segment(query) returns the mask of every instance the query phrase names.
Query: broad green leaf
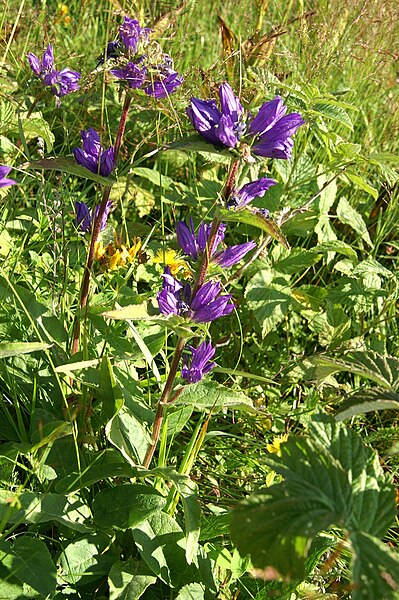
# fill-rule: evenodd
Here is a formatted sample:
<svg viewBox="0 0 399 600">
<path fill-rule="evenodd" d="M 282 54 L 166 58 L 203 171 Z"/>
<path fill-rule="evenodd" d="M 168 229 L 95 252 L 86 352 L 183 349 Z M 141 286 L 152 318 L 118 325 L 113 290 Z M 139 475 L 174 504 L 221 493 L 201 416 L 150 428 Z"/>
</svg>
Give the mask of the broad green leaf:
<svg viewBox="0 0 399 600">
<path fill-rule="evenodd" d="M 138 561 L 131 558 L 125 562 L 119 561 L 113 564 L 108 575 L 108 583 L 110 591 L 109 596 L 109 600 L 138 600 L 149 586 L 155 583 L 157 578 L 153 574 L 146 564 L 142 561 Z"/>
<path fill-rule="evenodd" d="M 356 174 L 346 171 L 345 176 L 353 183 L 358 187 L 366 192 L 372 196 L 376 201 L 380 192 L 368 183 L 365 179 Z"/>
<path fill-rule="evenodd" d="M 336 419 L 339 421 L 355 416 L 369 412 L 388 409 L 399 410 L 399 393 L 382 388 L 376 387 L 374 388 L 364 388 L 358 391 L 353 394 L 341 404 L 336 414 Z"/>
<path fill-rule="evenodd" d="M 307 269 L 315 264 L 320 260 L 322 255 L 316 251 L 299 249 L 293 249 L 289 256 L 278 261 L 272 266 L 279 272 L 287 274 L 299 274 L 303 269 Z"/>
<path fill-rule="evenodd" d="M 179 592 L 178 596 L 176 596 L 176 600 L 205 600 L 205 587 L 199 583 L 191 583 L 184 586 Z"/>
<path fill-rule="evenodd" d="M 341 254 L 347 257 L 352 261 L 356 263 L 358 259 L 356 251 L 348 244 L 340 240 L 329 240 L 331 241 L 326 241 L 320 244 L 316 248 L 317 252 L 336 252 Z"/>
<path fill-rule="evenodd" d="M 119 557 L 115 547 L 112 543 L 112 538 L 98 531 L 96 533 L 80 539 L 73 541 L 67 545 L 62 552 L 58 560 L 58 575 L 61 582 L 65 582 L 79 586 L 104 578 L 108 573 L 112 565 Z"/>
<path fill-rule="evenodd" d="M 394 273 L 386 268 L 373 258 L 369 258 L 358 263 L 352 271 L 353 275 L 357 276 L 359 275 L 365 277 L 371 274 L 377 275 L 391 279 L 394 277 Z"/>
<path fill-rule="evenodd" d="M 38 351 L 50 348 L 52 344 L 48 344 L 39 342 L 2 342 L 0 345 L 0 358 L 4 358 L 12 356 L 16 356 L 29 353 Z"/>
<path fill-rule="evenodd" d="M 36 170 L 56 170 L 90 180 L 105 186 L 110 186 L 115 180 L 111 177 L 107 178 L 92 172 L 79 164 L 72 158 L 60 157 L 62 158 L 45 158 L 40 160 L 34 161 L 20 165 L 20 168 Z"/>
<path fill-rule="evenodd" d="M 211 155 L 211 160 L 215 160 L 212 155 L 220 156 L 225 159 L 231 159 L 233 157 L 232 153 L 227 150 L 221 149 L 206 141 L 198 134 L 194 134 L 185 138 L 181 138 L 169 144 L 162 149 L 165 150 L 177 150 L 187 152 L 200 152 L 205 155 Z"/>
<path fill-rule="evenodd" d="M 99 526 L 103 528 L 114 528 L 124 530 L 137 526 L 155 513 L 161 511 L 166 501 L 164 497 L 152 487 L 139 484 L 125 484 L 112 488 L 104 489 L 97 493 L 93 501 L 92 509 L 94 522 Z"/>
<path fill-rule="evenodd" d="M 289 243 L 277 223 L 270 217 L 265 216 L 260 210 L 253 208 L 246 207 L 241 210 L 235 210 L 219 209 L 219 215 L 222 220 L 243 223 L 253 226 L 264 231 L 283 245 L 285 248 L 290 249 Z"/>
<path fill-rule="evenodd" d="M 245 296 L 248 303 L 248 307 L 254 311 L 254 317 L 261 327 L 263 337 L 275 329 L 278 324 L 283 321 L 287 313 L 293 302 L 290 286 L 286 283 L 284 279 L 274 279 L 269 271 L 265 270 L 261 270 L 248 282 L 245 293 Z"/>
<path fill-rule="evenodd" d="M 44 118 L 31 115 L 29 119 L 22 119 L 21 122 L 23 132 L 25 137 L 27 141 L 36 137 L 42 137 L 46 145 L 47 153 L 51 153 L 55 139 L 55 137 L 51 130 L 49 125 Z"/>
<path fill-rule="evenodd" d="M 345 527 L 350 530 L 360 529 L 376 536 L 383 537 L 392 523 L 395 509 L 395 496 L 393 486 L 389 484 L 379 462 L 378 455 L 369 447 L 365 445 L 360 435 L 325 414 L 321 413 L 314 415 L 309 427 L 315 438 L 322 448 L 327 448 L 333 457 L 338 460 L 343 469 L 347 473 L 352 489 L 352 497 L 353 501 L 351 513 L 346 520 Z"/>
<path fill-rule="evenodd" d="M 173 404 L 178 405 L 184 404 L 192 406 L 198 410 L 210 409 L 214 406 L 217 408 L 232 408 L 246 411 L 255 412 L 253 405 L 253 401 L 243 393 L 229 388 L 213 381 L 205 381 L 185 386 L 183 391 Z"/>
<path fill-rule="evenodd" d="M 378 539 L 368 534 L 361 531 L 356 531 L 351 534 L 350 541 L 353 550 L 352 571 L 352 591 L 351 596 L 352 600 L 396 600 L 398 596 L 399 568 L 399 560 L 397 554 L 385 544 Z"/>
<path fill-rule="evenodd" d="M 173 184 L 173 179 L 162 174 L 156 170 L 144 167 L 136 167 L 131 170 L 131 175 L 140 177 L 149 181 L 158 187 L 166 189 Z"/>
<path fill-rule="evenodd" d="M 14 577 L 17 577 L 22 583 L 27 584 L 43 596 L 46 597 L 54 593 L 56 588 L 56 568 L 53 562 L 48 549 L 45 543 L 39 539 L 31 537 L 27 535 L 19 535 L 12 544 L 11 554 L 2 555 L 0 548 L 0 560 L 4 566 L 8 568 Z"/>
<path fill-rule="evenodd" d="M 318 355 L 314 356 L 309 359 L 313 364 L 320 366 L 327 366 L 333 368 L 332 372 L 345 371 L 357 374 L 373 381 L 382 387 L 390 389 L 399 387 L 399 360 L 395 357 L 382 355 L 370 350 L 364 352 L 360 351 L 355 351 L 341 359 L 337 359 L 323 355 Z"/>
<path fill-rule="evenodd" d="M 345 109 L 339 105 L 335 104 L 331 101 L 319 101 L 313 105 L 312 109 L 324 117 L 340 123 L 352 131 L 353 127 L 352 121 Z"/>
<path fill-rule="evenodd" d="M 113 373 L 112 365 L 108 357 L 109 356 L 104 356 L 101 363 L 100 370 L 100 383 L 98 389 L 98 395 L 101 402 L 101 419 L 103 423 L 110 420 L 119 412 L 123 405 L 123 396 L 121 391 L 115 380 Z"/>
<path fill-rule="evenodd" d="M 9 490 L 0 490 L 0 521 L 12 523 L 33 523 L 37 524 L 55 521 L 62 524 L 71 529 L 83 532 L 88 531 L 91 529 L 83 523 L 89 518 L 91 513 L 86 505 L 80 500 L 73 498 L 51 493 L 42 494 L 26 491 L 14 496 Z"/>
<path fill-rule="evenodd" d="M 134 411 L 132 406 L 125 404 L 119 411 L 107 424 L 105 429 L 106 437 L 121 453 L 132 466 L 142 463 L 148 448 L 151 443 L 151 439 L 145 424 Z"/>
<path fill-rule="evenodd" d="M 337 216 L 340 221 L 345 224 L 348 225 L 354 229 L 370 247 L 373 247 L 373 244 L 370 238 L 365 221 L 358 211 L 355 210 L 344 197 L 341 197 L 337 206 Z"/>
</svg>

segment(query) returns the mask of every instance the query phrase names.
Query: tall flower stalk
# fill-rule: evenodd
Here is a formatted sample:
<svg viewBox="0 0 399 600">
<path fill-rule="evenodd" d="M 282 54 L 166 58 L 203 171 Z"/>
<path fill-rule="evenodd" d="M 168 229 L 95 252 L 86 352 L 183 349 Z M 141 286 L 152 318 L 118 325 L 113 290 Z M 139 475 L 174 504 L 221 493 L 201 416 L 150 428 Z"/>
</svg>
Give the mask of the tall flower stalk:
<svg viewBox="0 0 399 600">
<path fill-rule="evenodd" d="M 107 210 L 112 188 L 112 183 L 104 188 L 103 193 L 102 200 L 99 206 L 94 219 L 90 245 L 86 260 L 81 287 L 80 294 L 79 310 L 76 315 L 73 331 L 73 335 L 71 353 L 76 354 L 79 348 L 79 342 L 81 326 L 81 315 L 87 305 L 90 287 L 90 282 L 95 253 L 95 247 L 98 240 L 105 214 Z M 131 101 L 131 96 L 129 92 L 126 92 L 114 148 L 114 164 L 118 163 L 117 162 L 122 142 Z"/>
</svg>

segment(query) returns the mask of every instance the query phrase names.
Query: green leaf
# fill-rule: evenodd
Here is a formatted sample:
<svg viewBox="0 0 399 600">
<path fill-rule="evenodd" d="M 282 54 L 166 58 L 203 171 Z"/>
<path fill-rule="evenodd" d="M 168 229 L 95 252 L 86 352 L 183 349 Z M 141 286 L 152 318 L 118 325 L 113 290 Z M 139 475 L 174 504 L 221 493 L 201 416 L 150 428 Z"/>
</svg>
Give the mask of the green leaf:
<svg viewBox="0 0 399 600">
<path fill-rule="evenodd" d="M 199 583 L 191 583 L 183 586 L 175 600 L 205 600 L 205 590 L 204 586 Z"/>
<path fill-rule="evenodd" d="M 33 523 L 37 524 L 51 521 L 55 521 L 64 525 L 74 530 L 83 532 L 91 530 L 84 523 L 90 516 L 90 512 L 87 506 L 80 500 L 73 498 L 51 493 L 43 494 L 25 491 L 18 495 L 13 496 L 9 490 L 0 490 L 0 521 L 12 523 Z"/>
<path fill-rule="evenodd" d="M 143 167 L 136 167 L 131 170 L 132 175 L 140 177 L 149 181 L 158 187 L 166 189 L 170 187 L 174 183 L 172 178 L 166 176 L 154 169 Z"/>
<path fill-rule="evenodd" d="M 100 532 L 96 533 L 70 543 L 65 547 L 58 560 L 59 572 L 59 578 L 61 582 L 65 582 L 79 586 L 101 579 L 107 575 L 112 565 L 119 557 L 112 542 L 112 538 Z"/>
<path fill-rule="evenodd" d="M 27 119 L 22 119 L 21 122 L 23 132 L 27 141 L 36 137 L 42 137 L 46 145 L 47 153 L 51 152 L 55 139 L 55 137 L 51 130 L 49 125 L 45 119 L 41 117 L 32 115 Z"/>
<path fill-rule="evenodd" d="M 93 181 L 106 186 L 111 186 L 114 180 L 111 176 L 107 178 L 92 172 L 84 167 L 76 163 L 75 159 L 62 157 L 60 158 L 45 158 L 40 160 L 34 161 L 20 165 L 21 168 L 36 170 L 54 170 L 63 172 Z"/>
<path fill-rule="evenodd" d="M 29 353 L 38 351 L 50 348 L 52 344 L 48 344 L 39 342 L 2 342 L 0 345 L 0 358 L 4 358 L 12 356 L 16 356 Z"/>
<path fill-rule="evenodd" d="M 108 584 L 110 589 L 109 600 L 138 600 L 149 586 L 155 583 L 157 579 L 143 561 L 138 561 L 131 558 L 125 562 L 119 561 L 113 564 L 108 575 Z"/>
<path fill-rule="evenodd" d="M 23 535 L 16 538 L 12 546 L 12 554 L 0 557 L 1 562 L 10 569 L 12 575 L 31 587 L 44 597 L 54 593 L 56 588 L 56 568 L 52 560 L 47 547 L 42 540 Z"/>
<path fill-rule="evenodd" d="M 112 419 L 107 424 L 105 430 L 107 438 L 121 453 L 132 466 L 136 466 L 136 464 L 141 464 L 144 459 L 147 450 L 152 441 L 146 428 L 139 415 L 134 410 L 133 401 L 128 404 L 126 403 Z"/>
<path fill-rule="evenodd" d="M 254 311 L 254 316 L 256 320 L 262 328 L 262 333 L 263 337 L 275 329 L 278 324 L 283 321 L 289 309 L 293 303 L 290 286 L 282 279 L 274 279 L 269 270 L 261 270 L 248 282 L 245 293 L 249 308 Z"/>
<path fill-rule="evenodd" d="M 352 121 L 345 109 L 340 106 L 329 101 L 321 101 L 314 104 L 312 108 L 317 112 L 324 117 L 340 123 L 352 131 L 353 127 Z"/>
<path fill-rule="evenodd" d="M 383 387 L 390 389 L 399 387 L 399 359 L 386 355 L 382 355 L 370 350 L 365 352 L 357 351 L 352 352 L 342 359 L 337 359 L 323 355 L 318 355 L 314 356 L 309 359 L 314 365 L 332 367 L 332 372 L 345 371 L 357 374 L 373 381 Z"/>
<path fill-rule="evenodd" d="M 209 155 L 211 160 L 215 160 L 214 155 L 217 157 L 222 157 L 226 160 L 232 158 L 232 153 L 227 150 L 219 148 L 210 143 L 205 141 L 199 134 L 194 134 L 185 138 L 181 138 L 163 147 L 163 150 L 177 150 L 187 152 L 198 152 L 205 156 Z"/>
<path fill-rule="evenodd" d="M 322 255 L 316 251 L 299 249 L 293 249 L 289 256 L 278 261 L 273 265 L 276 270 L 282 273 L 289 274 L 298 274 L 301 270 L 309 268 L 318 262 Z"/>
<path fill-rule="evenodd" d="M 346 171 L 345 174 L 348 179 L 358 187 L 366 192 L 372 196 L 376 201 L 380 192 L 377 189 L 373 187 L 363 178 L 356 174 Z"/>
<path fill-rule="evenodd" d="M 98 394 L 99 398 L 102 403 L 101 408 L 101 419 L 104 424 L 115 416 L 119 412 L 123 405 L 123 396 L 121 391 L 115 380 L 113 373 L 112 365 L 108 357 L 104 356 L 101 363 L 100 372 L 100 383 L 98 389 Z"/>
<path fill-rule="evenodd" d="M 352 572 L 352 591 L 351 596 L 352 600 L 374 600 L 378 599 L 391 600 L 398 599 L 399 566 L 399 560 L 396 554 L 378 539 L 361 531 L 352 532 L 350 539 L 353 551 Z"/>
<path fill-rule="evenodd" d="M 253 226 L 264 231 L 284 246 L 285 248 L 290 249 L 289 243 L 277 223 L 271 218 L 266 216 L 257 209 L 250 207 L 246 207 L 241 210 L 233 210 L 219 209 L 219 216 L 224 221 L 238 222 Z"/>
<path fill-rule="evenodd" d="M 366 224 L 363 218 L 349 203 L 344 197 L 341 197 L 338 204 L 337 209 L 337 216 L 341 222 L 353 228 L 362 238 L 370 247 L 374 247 L 372 242 L 369 235 Z"/>
<path fill-rule="evenodd" d="M 399 410 L 399 393 L 382 388 L 376 387 L 374 388 L 364 388 L 351 395 L 350 397 L 341 404 L 336 414 L 336 419 L 340 421 L 355 416 L 369 412 L 388 409 Z"/>
<path fill-rule="evenodd" d="M 215 406 L 216 407 L 231 408 L 254 412 L 253 401 L 243 393 L 229 388 L 213 381 L 205 381 L 194 384 L 186 385 L 180 395 L 173 404 L 178 405 L 184 404 L 192 406 L 196 409 L 201 411 Z"/>
<path fill-rule="evenodd" d="M 106 528 L 114 528 L 124 530 L 137 526 L 155 513 L 161 511 L 166 501 L 164 497 L 152 487 L 139 484 L 125 484 L 113 488 L 101 490 L 94 498 L 92 508 L 94 521 L 98 526 Z"/>
</svg>

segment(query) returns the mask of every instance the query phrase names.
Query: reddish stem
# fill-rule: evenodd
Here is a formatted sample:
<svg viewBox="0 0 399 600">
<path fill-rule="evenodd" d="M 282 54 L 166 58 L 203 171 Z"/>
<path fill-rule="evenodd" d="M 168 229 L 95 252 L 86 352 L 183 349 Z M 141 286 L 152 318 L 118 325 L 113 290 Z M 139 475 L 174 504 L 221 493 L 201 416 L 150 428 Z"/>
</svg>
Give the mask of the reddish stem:
<svg viewBox="0 0 399 600">
<path fill-rule="evenodd" d="M 72 355 L 77 353 L 79 346 L 80 330 L 81 316 L 82 310 L 86 308 L 90 289 L 90 280 L 94 260 L 95 248 L 99 235 L 103 216 L 106 210 L 112 188 L 112 184 L 104 188 L 102 200 L 96 218 L 95 216 L 92 232 L 90 247 L 87 255 L 80 293 L 80 306 L 75 318 L 73 333 L 73 339 L 71 353 Z M 114 164 L 118 163 L 117 162 L 124 133 L 129 109 L 131 101 L 131 97 L 128 93 L 125 98 L 117 134 L 114 146 Z"/>
</svg>

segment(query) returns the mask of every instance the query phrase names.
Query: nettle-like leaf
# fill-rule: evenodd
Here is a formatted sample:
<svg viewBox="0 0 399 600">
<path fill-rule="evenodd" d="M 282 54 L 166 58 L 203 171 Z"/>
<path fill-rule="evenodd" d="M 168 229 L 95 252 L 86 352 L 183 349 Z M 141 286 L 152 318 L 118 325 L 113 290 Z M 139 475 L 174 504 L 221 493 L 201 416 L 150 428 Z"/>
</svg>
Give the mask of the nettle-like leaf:
<svg viewBox="0 0 399 600">
<path fill-rule="evenodd" d="M 392 409 L 399 410 L 399 393 L 379 387 L 373 388 L 364 388 L 356 392 L 341 404 L 336 414 L 336 419 L 340 421 L 360 414 L 374 411 Z"/>
<path fill-rule="evenodd" d="M 332 527 L 343 529 L 346 539 L 355 540 L 352 547 L 354 551 L 353 563 L 354 583 L 359 592 L 358 598 L 394 598 L 390 595 L 379 596 L 379 590 L 389 588 L 381 580 L 395 581 L 396 574 L 395 559 L 377 538 L 384 536 L 395 515 L 395 490 L 388 482 L 379 464 L 377 455 L 365 445 L 359 435 L 324 414 L 316 414 L 309 425 L 309 437 L 291 436 L 280 447 L 280 456 L 274 455 L 265 459 L 266 463 L 284 478 L 280 483 L 260 490 L 245 501 L 233 513 L 231 523 L 232 538 L 242 555 L 250 554 L 254 566 L 263 569 L 270 566 L 283 576 L 301 581 L 309 571 L 310 564 L 307 560 L 312 540 L 321 532 Z M 365 555 L 377 546 L 385 548 L 385 554 L 381 552 L 378 566 L 372 566 L 362 557 L 363 547 L 356 543 L 356 534 L 366 544 L 364 540 L 371 539 L 371 545 Z"/>
</svg>

